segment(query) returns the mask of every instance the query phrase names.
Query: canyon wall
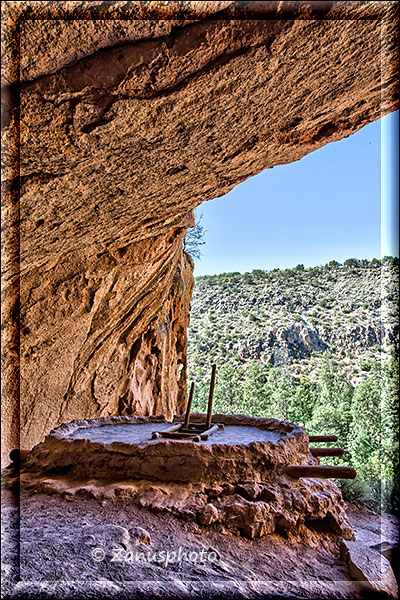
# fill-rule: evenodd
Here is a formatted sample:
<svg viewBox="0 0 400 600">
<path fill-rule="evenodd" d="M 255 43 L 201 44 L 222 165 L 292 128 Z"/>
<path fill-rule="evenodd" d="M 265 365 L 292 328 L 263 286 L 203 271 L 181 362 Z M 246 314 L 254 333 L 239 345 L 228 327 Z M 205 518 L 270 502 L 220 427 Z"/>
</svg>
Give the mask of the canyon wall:
<svg viewBox="0 0 400 600">
<path fill-rule="evenodd" d="M 52 267 L 50 273 L 35 269 L 21 283 L 21 399 L 32 398 L 31 402 L 21 402 L 21 445 L 29 447 L 43 437 L 54 423 L 69 421 L 76 415 L 165 414 L 170 418 L 183 409 L 186 384 L 186 330 L 188 325 L 192 279 L 192 265 L 181 249 L 185 228 L 171 230 L 170 236 L 162 236 L 127 246 L 118 253 L 98 248 L 98 253 L 73 252 Z"/>
<path fill-rule="evenodd" d="M 236 184 L 266 168 L 296 160 L 327 143 L 345 137 L 397 107 L 396 2 L 194 2 L 32 3 L 3 2 L 3 184 L 5 203 L 3 213 L 3 452 L 14 446 L 30 447 L 61 421 L 114 414 L 164 412 L 169 415 L 181 409 L 185 401 L 186 335 L 191 286 L 191 268 L 182 252 L 182 241 L 196 205 L 230 191 Z"/>
</svg>

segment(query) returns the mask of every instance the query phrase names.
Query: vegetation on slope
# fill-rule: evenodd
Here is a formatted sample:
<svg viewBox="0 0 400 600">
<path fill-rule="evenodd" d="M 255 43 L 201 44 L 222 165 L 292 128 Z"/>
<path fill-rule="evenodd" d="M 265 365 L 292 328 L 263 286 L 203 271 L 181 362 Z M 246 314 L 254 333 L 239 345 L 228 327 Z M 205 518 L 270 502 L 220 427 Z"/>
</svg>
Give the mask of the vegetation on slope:
<svg viewBox="0 0 400 600">
<path fill-rule="evenodd" d="M 332 261 L 323 267 L 306 269 L 301 265 L 292 270 L 256 271 L 244 274 L 234 273 L 196 278 L 189 331 L 189 380 L 197 383 L 193 410 L 204 411 L 206 407 L 211 363 L 218 366 L 214 405 L 215 412 L 240 413 L 262 417 L 268 416 L 299 423 L 310 434 L 329 433 L 338 435 L 340 445 L 346 452 L 342 458 L 330 459 L 331 464 L 351 464 L 358 470 L 358 483 L 344 485 L 347 495 L 371 496 L 386 508 L 393 508 L 397 503 L 398 445 L 398 370 L 394 352 L 397 335 L 397 285 L 398 259 L 388 258 L 382 260 L 360 261 L 351 258 L 342 265 Z"/>
</svg>

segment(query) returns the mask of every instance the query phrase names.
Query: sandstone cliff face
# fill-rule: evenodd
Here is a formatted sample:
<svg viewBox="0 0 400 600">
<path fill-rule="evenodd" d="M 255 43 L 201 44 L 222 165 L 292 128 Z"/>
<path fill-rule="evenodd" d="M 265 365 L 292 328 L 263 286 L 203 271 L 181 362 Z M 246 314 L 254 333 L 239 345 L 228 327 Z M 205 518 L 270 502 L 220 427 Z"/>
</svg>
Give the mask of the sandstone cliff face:
<svg viewBox="0 0 400 600">
<path fill-rule="evenodd" d="M 136 414 L 141 415 L 156 415 L 165 414 L 169 420 L 176 413 L 180 413 L 185 409 L 187 382 L 186 378 L 187 356 L 187 328 L 189 324 L 189 311 L 193 284 L 191 259 L 186 254 L 182 254 L 176 271 L 174 275 L 168 298 L 164 303 L 157 318 L 143 334 L 131 346 L 126 371 L 125 381 L 121 381 L 118 404 L 118 415 Z"/>
<path fill-rule="evenodd" d="M 186 339 L 192 282 L 192 265 L 180 249 L 184 229 L 172 231 L 170 238 L 154 238 L 150 249 L 147 241 L 129 246 L 120 254 L 99 251 L 96 257 L 73 253 L 68 262 L 53 266 L 51 276 L 35 271 L 23 283 L 21 290 L 21 398 L 32 399 L 21 404 L 21 445 L 28 448 L 43 437 L 51 424 L 64 422 L 77 415 L 144 414 L 165 414 L 169 417 L 183 408 L 186 383 Z"/>
<path fill-rule="evenodd" d="M 174 276 L 182 260 L 181 243 L 192 207 L 229 191 L 236 184 L 266 168 L 296 160 L 328 142 L 340 139 L 395 108 L 396 76 L 394 3 L 319 3 L 269 3 L 267 18 L 258 18 L 257 6 L 226 2 L 204 3 L 115 3 L 106 8 L 102 2 L 61 3 L 36 6 L 24 2 L 5 5 L 3 47 L 7 57 L 4 67 L 4 165 L 3 180 L 8 199 L 4 213 L 4 349 L 4 451 L 19 444 L 20 427 L 23 445 L 30 446 L 60 421 L 119 412 L 165 410 L 169 415 L 182 405 L 185 362 L 185 339 L 181 337 L 178 349 L 155 365 L 157 353 L 163 344 L 162 322 L 169 330 L 167 304 Z M 173 336 L 184 330 L 187 314 L 172 325 Z M 181 379 L 167 378 L 166 371 L 174 372 L 183 364 Z M 159 367 L 162 382 L 151 384 Z M 167 401 L 166 388 L 174 390 Z"/>
</svg>

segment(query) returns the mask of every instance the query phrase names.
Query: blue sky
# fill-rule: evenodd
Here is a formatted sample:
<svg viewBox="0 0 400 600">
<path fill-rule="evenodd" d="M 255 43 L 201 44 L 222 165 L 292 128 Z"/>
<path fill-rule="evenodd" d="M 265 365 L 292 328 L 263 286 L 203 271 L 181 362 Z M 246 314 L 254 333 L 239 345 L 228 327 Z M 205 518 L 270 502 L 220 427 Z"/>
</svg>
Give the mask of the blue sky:
<svg viewBox="0 0 400 600">
<path fill-rule="evenodd" d="M 203 214 L 201 223 L 206 231 L 201 260 L 196 262 L 194 275 L 199 275 L 238 271 L 243 272 L 255 269 L 290 268 L 302 263 L 307 267 L 325 263 L 334 259 L 341 262 L 351 257 L 371 259 L 385 254 L 398 255 L 396 244 L 397 232 L 393 224 L 398 194 L 398 142 L 394 139 L 399 116 L 397 112 L 367 126 L 349 138 L 329 144 L 294 163 L 268 169 L 238 185 L 225 196 L 203 203 L 197 210 L 197 214 Z"/>
</svg>

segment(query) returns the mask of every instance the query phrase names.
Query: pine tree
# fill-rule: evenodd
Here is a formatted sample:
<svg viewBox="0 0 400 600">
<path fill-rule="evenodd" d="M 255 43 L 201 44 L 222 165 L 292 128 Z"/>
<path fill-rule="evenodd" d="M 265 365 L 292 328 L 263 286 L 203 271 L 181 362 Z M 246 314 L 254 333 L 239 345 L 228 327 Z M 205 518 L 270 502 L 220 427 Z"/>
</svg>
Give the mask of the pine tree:
<svg viewBox="0 0 400 600">
<path fill-rule="evenodd" d="M 376 491 L 380 490 L 382 475 L 383 458 L 382 441 L 382 397 L 383 381 L 382 372 L 379 363 L 374 363 L 369 377 L 358 385 L 354 394 L 351 412 L 353 417 L 349 435 L 349 446 L 352 464 L 358 470 L 358 475 L 372 485 Z"/>
<path fill-rule="evenodd" d="M 268 386 L 268 374 L 271 368 L 269 365 L 265 365 L 259 361 L 252 361 L 246 369 L 243 384 L 243 408 L 246 414 L 257 417 L 271 417 L 272 407 L 270 393 Z"/>
<path fill-rule="evenodd" d="M 195 225 L 191 228 L 188 229 L 183 243 L 183 248 L 186 253 L 190 255 L 193 260 L 200 260 L 202 254 L 200 248 L 205 242 L 204 238 L 206 231 L 201 224 L 202 219 L 203 215 L 201 213 L 198 217 L 196 211 L 194 211 L 195 219 Z"/>
<path fill-rule="evenodd" d="M 399 470 L 399 364 L 394 352 L 393 352 L 388 362 L 384 365 L 383 374 L 384 385 L 381 400 L 382 440 L 382 503 L 384 508 L 397 511 L 400 507 Z"/>
</svg>

